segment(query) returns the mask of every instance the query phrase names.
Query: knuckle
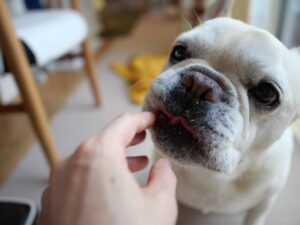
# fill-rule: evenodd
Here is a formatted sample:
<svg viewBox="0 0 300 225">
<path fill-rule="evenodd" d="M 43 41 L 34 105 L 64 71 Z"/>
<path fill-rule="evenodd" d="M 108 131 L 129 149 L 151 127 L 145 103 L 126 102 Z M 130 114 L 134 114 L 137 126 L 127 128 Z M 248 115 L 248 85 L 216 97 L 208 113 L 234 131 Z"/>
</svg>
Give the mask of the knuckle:
<svg viewBox="0 0 300 225">
<path fill-rule="evenodd" d="M 77 159 L 87 159 L 92 157 L 94 153 L 95 143 L 95 138 L 93 137 L 85 141 L 81 144 L 80 145 L 77 149 L 74 154 L 74 158 Z"/>
</svg>

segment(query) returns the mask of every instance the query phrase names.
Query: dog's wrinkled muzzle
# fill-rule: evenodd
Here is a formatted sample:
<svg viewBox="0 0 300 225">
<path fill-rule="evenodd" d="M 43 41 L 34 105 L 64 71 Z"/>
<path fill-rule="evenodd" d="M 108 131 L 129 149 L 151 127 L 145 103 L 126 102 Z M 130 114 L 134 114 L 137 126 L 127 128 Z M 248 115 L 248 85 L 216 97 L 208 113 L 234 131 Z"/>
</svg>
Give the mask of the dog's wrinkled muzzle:
<svg viewBox="0 0 300 225">
<path fill-rule="evenodd" d="M 218 83 L 216 81 L 200 72 L 196 71 L 192 71 L 188 73 L 183 75 L 181 80 L 181 84 L 186 90 L 185 94 L 185 98 L 188 100 L 195 99 L 199 101 L 203 101 L 216 102 L 221 98 L 222 93 L 222 89 Z"/>
</svg>

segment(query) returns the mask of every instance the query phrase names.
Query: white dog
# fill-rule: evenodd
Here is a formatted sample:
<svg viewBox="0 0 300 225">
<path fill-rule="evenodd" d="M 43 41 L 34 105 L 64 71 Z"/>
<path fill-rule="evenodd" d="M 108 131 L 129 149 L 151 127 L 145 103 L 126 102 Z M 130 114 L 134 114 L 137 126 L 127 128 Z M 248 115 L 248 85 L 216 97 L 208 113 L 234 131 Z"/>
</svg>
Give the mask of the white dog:
<svg viewBox="0 0 300 225">
<path fill-rule="evenodd" d="M 144 109 L 157 113 L 157 120 L 151 132 L 154 142 L 161 153 L 171 158 L 178 178 L 177 194 L 179 201 L 194 208 L 207 212 L 234 213 L 247 210 L 244 225 L 264 225 L 268 215 L 287 179 L 289 172 L 293 147 L 293 139 L 289 126 L 298 117 L 300 110 L 299 88 L 300 82 L 300 51 L 296 49 L 289 50 L 270 33 L 239 21 L 228 18 L 210 18 L 227 14 L 233 1 L 218 0 L 204 17 L 209 20 L 192 30 L 180 35 L 174 45 L 169 60 L 160 76 L 155 80 L 146 98 Z"/>
</svg>

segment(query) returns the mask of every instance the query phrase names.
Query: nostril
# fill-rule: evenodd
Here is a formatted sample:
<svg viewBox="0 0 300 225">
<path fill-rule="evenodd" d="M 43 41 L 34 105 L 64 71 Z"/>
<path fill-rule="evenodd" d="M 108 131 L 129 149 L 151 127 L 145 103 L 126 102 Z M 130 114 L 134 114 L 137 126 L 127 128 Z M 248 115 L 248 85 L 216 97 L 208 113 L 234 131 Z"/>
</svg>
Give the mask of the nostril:
<svg viewBox="0 0 300 225">
<path fill-rule="evenodd" d="M 189 89 L 190 88 L 193 86 L 194 82 L 194 80 L 193 76 L 183 76 L 181 80 L 181 84 L 185 87 Z"/>
<path fill-rule="evenodd" d="M 219 96 L 218 95 L 213 89 L 208 89 L 203 93 L 202 94 L 201 98 L 204 100 L 212 102 L 214 102 L 218 101 Z"/>
</svg>

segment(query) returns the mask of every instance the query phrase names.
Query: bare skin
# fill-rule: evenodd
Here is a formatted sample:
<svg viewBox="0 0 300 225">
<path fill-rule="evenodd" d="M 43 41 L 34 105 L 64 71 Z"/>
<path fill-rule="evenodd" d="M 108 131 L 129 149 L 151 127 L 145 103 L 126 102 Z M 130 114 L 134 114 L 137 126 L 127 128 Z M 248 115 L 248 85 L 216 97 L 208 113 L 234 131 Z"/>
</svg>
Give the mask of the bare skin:
<svg viewBox="0 0 300 225">
<path fill-rule="evenodd" d="M 55 166 L 51 172 L 49 185 L 43 194 L 41 215 L 38 220 L 38 225 L 112 225 L 116 224 L 121 225 L 145 225 L 149 224 L 164 225 L 174 225 L 177 217 L 177 206 L 175 196 L 176 182 L 176 178 L 167 159 L 161 159 L 155 162 L 149 175 L 148 183 L 146 187 L 140 187 L 131 172 L 138 171 L 144 168 L 147 164 L 148 160 L 146 156 L 131 157 L 126 158 L 125 151 L 127 147 L 138 144 L 144 140 L 145 136 L 145 130 L 153 125 L 155 117 L 152 113 L 146 112 L 125 114 L 118 117 L 98 134 L 84 141 L 71 156 L 61 161 Z"/>
</svg>

